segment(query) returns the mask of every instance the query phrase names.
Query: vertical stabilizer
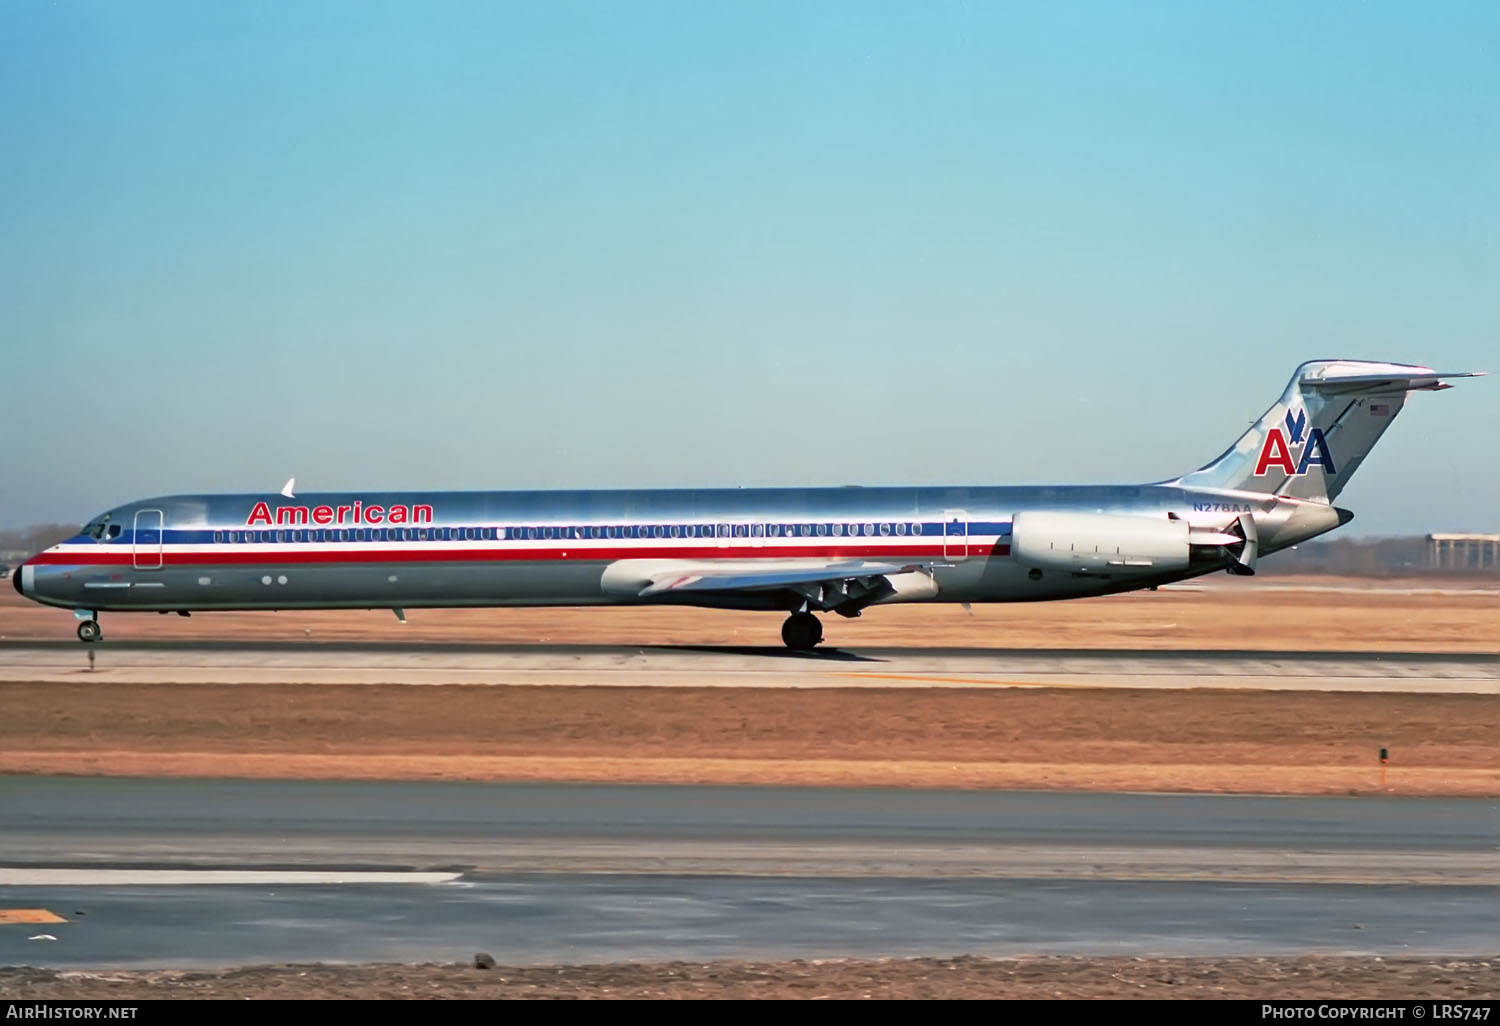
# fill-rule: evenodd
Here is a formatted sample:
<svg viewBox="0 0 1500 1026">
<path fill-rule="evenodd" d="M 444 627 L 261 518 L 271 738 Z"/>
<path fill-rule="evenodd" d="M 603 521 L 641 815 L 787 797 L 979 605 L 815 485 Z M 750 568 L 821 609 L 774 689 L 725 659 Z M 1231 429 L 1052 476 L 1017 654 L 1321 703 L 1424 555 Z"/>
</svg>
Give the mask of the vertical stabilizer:
<svg viewBox="0 0 1500 1026">
<path fill-rule="evenodd" d="M 1410 391 L 1450 388 L 1442 379 L 1477 376 L 1471 373 L 1439 373 L 1421 366 L 1351 360 L 1323 360 L 1302 364 L 1279 399 L 1222 457 L 1172 483 L 1187 487 L 1259 492 L 1328 503 L 1338 495 L 1404 405 Z"/>
</svg>

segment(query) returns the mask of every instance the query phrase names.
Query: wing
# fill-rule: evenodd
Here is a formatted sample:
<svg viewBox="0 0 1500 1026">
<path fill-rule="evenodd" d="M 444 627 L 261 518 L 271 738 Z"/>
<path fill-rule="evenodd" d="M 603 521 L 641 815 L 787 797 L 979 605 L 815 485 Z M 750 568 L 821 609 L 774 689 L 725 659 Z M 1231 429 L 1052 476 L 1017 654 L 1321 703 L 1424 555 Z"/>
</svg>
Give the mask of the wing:
<svg viewBox="0 0 1500 1026">
<path fill-rule="evenodd" d="M 810 608 L 856 615 L 864 606 L 896 596 L 919 598 L 937 595 L 931 571 L 943 561 L 798 560 L 792 563 L 675 560 L 671 561 L 620 561 L 606 570 L 606 587 L 612 591 L 628 591 L 643 599 L 699 595 L 706 599 L 715 594 L 785 592 L 805 600 Z"/>
</svg>

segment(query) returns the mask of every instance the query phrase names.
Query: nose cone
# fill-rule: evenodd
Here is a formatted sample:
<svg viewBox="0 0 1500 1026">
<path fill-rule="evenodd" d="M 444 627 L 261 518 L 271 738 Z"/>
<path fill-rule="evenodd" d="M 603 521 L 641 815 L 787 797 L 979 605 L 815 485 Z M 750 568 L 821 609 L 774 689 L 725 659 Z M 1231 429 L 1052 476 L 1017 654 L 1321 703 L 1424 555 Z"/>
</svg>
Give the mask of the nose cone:
<svg viewBox="0 0 1500 1026">
<path fill-rule="evenodd" d="M 23 586 L 23 578 L 25 567 L 25 563 L 14 568 L 10 575 L 14 586 L 18 593 L 24 597 L 26 593 Z"/>
</svg>

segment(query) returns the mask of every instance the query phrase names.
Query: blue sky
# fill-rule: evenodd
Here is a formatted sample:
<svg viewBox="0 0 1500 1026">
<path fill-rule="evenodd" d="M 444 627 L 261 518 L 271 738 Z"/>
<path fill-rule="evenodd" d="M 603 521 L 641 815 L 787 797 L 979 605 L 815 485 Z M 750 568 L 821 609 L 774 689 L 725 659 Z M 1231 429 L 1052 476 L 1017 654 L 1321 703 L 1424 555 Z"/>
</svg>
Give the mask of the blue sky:
<svg viewBox="0 0 1500 1026">
<path fill-rule="evenodd" d="M 1214 457 L 1273 400 L 1302 359 L 1340 355 L 1500 372 L 1500 5 L 1492 3 L 882 3 L 878 2 L 184 3 L 13 0 L 0 6 L 0 365 L 5 369 L 0 525 L 77 518 L 150 493 L 274 489 L 294 473 L 302 489 L 571 487 L 1138 481 L 1174 476 Z M 1342 497 L 1360 534 L 1500 528 L 1500 378 L 1415 398 Z"/>
</svg>

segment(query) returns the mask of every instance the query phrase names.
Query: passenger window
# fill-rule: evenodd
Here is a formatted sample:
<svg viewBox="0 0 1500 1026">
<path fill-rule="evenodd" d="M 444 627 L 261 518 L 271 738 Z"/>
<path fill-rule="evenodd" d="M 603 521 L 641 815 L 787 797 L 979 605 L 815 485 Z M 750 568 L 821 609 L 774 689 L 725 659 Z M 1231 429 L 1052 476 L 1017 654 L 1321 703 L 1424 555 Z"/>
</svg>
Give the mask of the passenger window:
<svg viewBox="0 0 1500 1026">
<path fill-rule="evenodd" d="M 895 526 L 898 535 L 906 535 L 906 523 L 897 523 Z"/>
<path fill-rule="evenodd" d="M 912 523 L 910 526 L 912 535 L 918 535 L 922 533 L 922 527 L 920 523 Z"/>
<path fill-rule="evenodd" d="M 816 525 L 816 534 L 820 536 L 827 536 L 827 525 L 821 523 Z"/>
<path fill-rule="evenodd" d="M 880 526 L 880 532 L 882 536 L 888 536 L 891 532 L 891 524 L 887 523 L 882 523 Z"/>
</svg>

